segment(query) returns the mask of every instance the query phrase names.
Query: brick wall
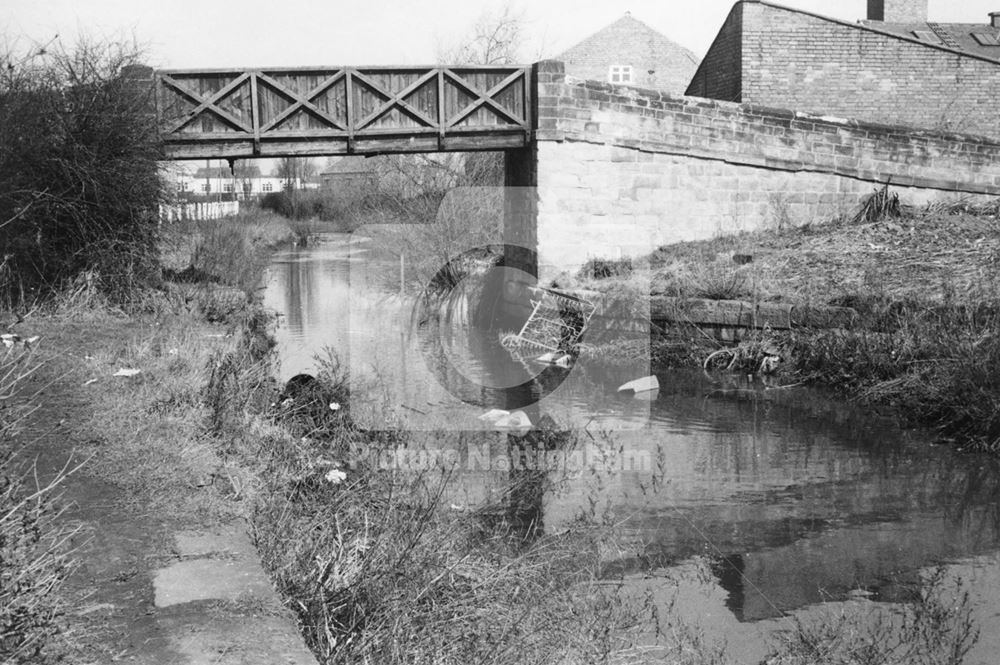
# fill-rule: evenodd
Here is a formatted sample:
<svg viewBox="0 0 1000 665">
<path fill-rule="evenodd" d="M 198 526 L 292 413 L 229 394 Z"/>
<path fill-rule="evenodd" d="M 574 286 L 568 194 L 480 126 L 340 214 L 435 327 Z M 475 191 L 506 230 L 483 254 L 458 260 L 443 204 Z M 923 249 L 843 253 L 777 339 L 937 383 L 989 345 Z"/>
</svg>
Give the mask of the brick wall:
<svg viewBox="0 0 1000 665">
<path fill-rule="evenodd" d="M 737 3 L 731 11 L 686 90 L 687 95 L 737 102 L 741 101 L 742 57 L 742 5 Z"/>
<path fill-rule="evenodd" d="M 868 0 L 867 7 L 867 18 L 872 20 L 903 23 L 926 22 L 928 18 L 928 0 Z"/>
<path fill-rule="evenodd" d="M 885 123 L 976 133 L 1000 138 L 1000 111 L 996 100 L 1000 97 L 1000 63 L 952 52 L 878 32 L 876 23 L 869 28 L 758 2 L 742 2 L 742 101 Z M 707 94 L 718 99 L 725 95 Z"/>
<path fill-rule="evenodd" d="M 590 256 L 638 255 L 664 243 L 707 238 L 716 234 L 824 220 L 849 212 L 880 183 L 890 180 L 905 202 L 919 203 L 960 194 L 1000 197 L 1000 141 L 965 135 L 946 134 L 830 119 L 756 106 L 666 95 L 655 91 L 619 88 L 595 82 L 566 82 L 561 63 L 549 61 L 537 65 L 537 154 L 538 218 L 537 239 L 542 277 L 579 266 Z"/>
</svg>

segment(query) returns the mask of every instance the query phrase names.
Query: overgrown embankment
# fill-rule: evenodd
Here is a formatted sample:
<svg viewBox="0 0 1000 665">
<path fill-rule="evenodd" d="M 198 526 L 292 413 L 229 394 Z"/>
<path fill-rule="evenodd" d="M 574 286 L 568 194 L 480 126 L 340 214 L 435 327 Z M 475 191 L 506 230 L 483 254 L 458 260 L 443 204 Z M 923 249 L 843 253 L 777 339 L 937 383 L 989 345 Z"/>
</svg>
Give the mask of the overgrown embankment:
<svg viewBox="0 0 1000 665">
<path fill-rule="evenodd" d="M 653 293 L 682 298 L 701 298 L 788 303 L 800 306 L 847 306 L 859 312 L 858 324 L 848 329 L 759 330 L 747 336 L 737 348 L 713 356 L 729 369 L 746 373 L 775 372 L 791 381 L 827 385 L 847 397 L 874 405 L 893 406 L 909 422 L 935 428 L 945 437 L 993 451 L 1000 449 L 1000 238 L 997 204 L 978 207 L 958 204 L 915 210 L 899 206 L 887 190 L 880 190 L 853 219 L 767 230 L 663 247 L 651 256 Z M 653 346 L 661 364 L 701 364 L 723 345 L 693 326 L 674 327 Z M 602 270 L 612 281 L 618 266 L 601 264 Z M 781 358 L 780 364 L 761 365 L 767 356 Z"/>
</svg>

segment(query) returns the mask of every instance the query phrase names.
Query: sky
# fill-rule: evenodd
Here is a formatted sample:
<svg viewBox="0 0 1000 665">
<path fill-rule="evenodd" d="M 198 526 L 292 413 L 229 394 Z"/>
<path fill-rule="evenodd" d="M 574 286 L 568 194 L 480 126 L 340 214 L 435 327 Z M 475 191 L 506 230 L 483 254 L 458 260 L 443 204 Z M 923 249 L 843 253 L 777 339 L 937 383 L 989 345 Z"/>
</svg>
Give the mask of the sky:
<svg viewBox="0 0 1000 665">
<path fill-rule="evenodd" d="M 81 33 L 96 38 L 134 37 L 145 47 L 147 63 L 158 68 L 200 68 L 428 64 L 436 62 L 436 53 L 460 41 L 484 13 L 500 11 L 506 0 L 436 0 L 430 3 L 413 0 L 239 0 L 0 0 L 0 43 L 20 45 L 50 42 L 57 34 L 62 43 L 70 46 Z M 554 56 L 628 12 L 701 57 L 705 54 L 734 0 L 628 0 L 624 2 L 587 0 L 509 0 L 508 4 L 522 18 L 526 33 L 523 62 Z M 1000 10 L 1000 0 L 929 0 L 930 21 L 987 23 L 987 12 Z M 866 0 L 785 0 L 781 4 L 852 21 L 865 17 Z"/>
</svg>

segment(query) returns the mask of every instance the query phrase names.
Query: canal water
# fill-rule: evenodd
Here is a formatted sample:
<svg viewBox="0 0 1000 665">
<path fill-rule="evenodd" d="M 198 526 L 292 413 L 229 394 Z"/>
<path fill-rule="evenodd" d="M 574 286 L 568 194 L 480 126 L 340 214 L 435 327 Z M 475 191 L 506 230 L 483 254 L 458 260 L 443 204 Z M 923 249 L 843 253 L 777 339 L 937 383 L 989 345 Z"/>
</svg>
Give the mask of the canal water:
<svg viewBox="0 0 1000 665">
<path fill-rule="evenodd" d="M 760 662 L 779 631 L 790 627 L 790 619 L 907 601 L 935 568 L 966 585 L 981 638 L 966 663 L 995 663 L 1000 647 L 1000 465 L 992 458 L 965 454 L 931 444 L 924 433 L 899 430 L 890 422 L 813 390 L 764 385 L 746 378 L 679 372 L 657 373 L 660 390 L 638 399 L 616 387 L 649 371 L 643 358 L 594 369 L 563 371 L 552 385 L 531 388 L 545 397 L 523 410 L 534 423 L 545 417 L 583 432 L 538 499 L 536 519 L 546 532 L 557 533 L 584 519 L 615 524 L 617 553 L 607 559 L 605 573 L 670 606 L 711 641 L 726 644 L 734 662 Z M 399 426 L 415 431 L 480 430 L 478 449 L 461 451 L 464 471 L 456 476 L 449 500 L 455 510 L 470 508 L 501 493 L 510 477 L 503 436 L 479 416 L 493 408 L 511 408 L 510 393 L 541 369 L 513 359 L 497 342 L 497 335 L 460 326 L 434 328 L 415 306 L 406 261 L 379 259 L 362 233 L 327 235 L 307 247 L 289 248 L 273 255 L 264 292 L 265 305 L 279 313 L 280 379 L 317 370 L 333 353 L 352 374 L 352 414 L 369 427 Z"/>
</svg>

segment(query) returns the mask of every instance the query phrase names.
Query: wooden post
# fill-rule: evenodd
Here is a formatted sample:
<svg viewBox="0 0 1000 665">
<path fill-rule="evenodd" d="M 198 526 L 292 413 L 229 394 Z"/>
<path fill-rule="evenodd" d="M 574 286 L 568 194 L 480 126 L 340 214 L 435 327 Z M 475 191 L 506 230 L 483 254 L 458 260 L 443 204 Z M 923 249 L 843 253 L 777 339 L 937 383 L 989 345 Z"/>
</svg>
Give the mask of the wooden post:
<svg viewBox="0 0 1000 665">
<path fill-rule="evenodd" d="M 399 268 L 399 283 L 400 285 L 399 290 L 400 296 L 405 296 L 405 255 L 401 253 L 400 255 Z"/>
</svg>

